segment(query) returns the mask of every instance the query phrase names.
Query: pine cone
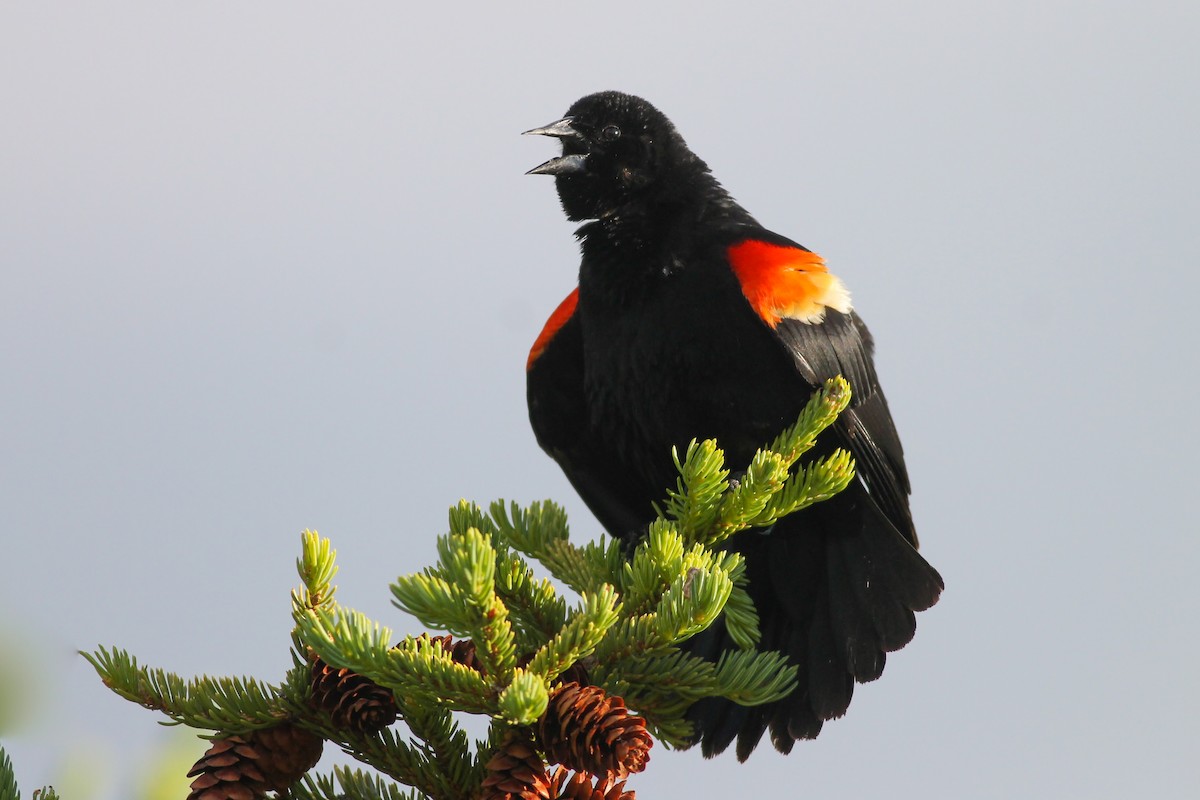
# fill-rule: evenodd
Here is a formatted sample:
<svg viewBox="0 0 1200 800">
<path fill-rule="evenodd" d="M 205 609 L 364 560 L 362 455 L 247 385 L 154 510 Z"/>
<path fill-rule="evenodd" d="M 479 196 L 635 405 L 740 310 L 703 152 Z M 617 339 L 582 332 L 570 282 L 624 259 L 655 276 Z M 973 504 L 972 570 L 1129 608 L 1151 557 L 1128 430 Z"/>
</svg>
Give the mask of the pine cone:
<svg viewBox="0 0 1200 800">
<path fill-rule="evenodd" d="M 454 641 L 452 635 L 447 634 L 431 637 L 431 641 L 440 644 L 450 655 L 453 661 L 480 672 L 483 671 L 476 652 L 475 643 L 470 639 Z"/>
<path fill-rule="evenodd" d="M 487 775 L 482 783 L 481 800 L 552 800 L 550 781 L 546 773 L 545 765 L 526 732 L 513 729 L 508 732 L 503 742 L 487 764 Z"/>
<path fill-rule="evenodd" d="M 315 734 L 284 722 L 280 725 L 212 741 L 212 745 L 188 773 L 188 777 L 195 777 L 187 800 L 253 800 L 273 791 L 282 792 L 319 762 L 324 740 Z"/>
<path fill-rule="evenodd" d="M 335 727 L 365 733 L 373 733 L 391 725 L 397 718 L 398 710 L 392 693 L 369 679 L 348 669 L 333 668 L 313 653 L 310 653 L 311 669 L 311 705 L 327 713 Z"/>
<path fill-rule="evenodd" d="M 624 790 L 625 780 L 599 779 L 593 784 L 591 776 L 584 772 L 573 772 L 565 767 L 559 766 L 550 774 L 551 796 L 554 800 L 636 800 L 636 792 Z"/>
<path fill-rule="evenodd" d="M 583 687 L 574 682 L 563 684 L 553 690 L 547 710 L 539 721 L 537 731 L 541 747 L 551 762 L 558 763 L 577 771 L 590 773 L 602 779 L 620 778 L 645 769 L 652 741 L 642 718 L 631 714 L 620 697 L 607 695 L 600 687 Z"/>
<path fill-rule="evenodd" d="M 582 661 L 576 661 L 559 675 L 554 681 L 555 685 L 576 682 L 582 687 L 590 685 L 587 669 L 584 665 Z"/>
</svg>

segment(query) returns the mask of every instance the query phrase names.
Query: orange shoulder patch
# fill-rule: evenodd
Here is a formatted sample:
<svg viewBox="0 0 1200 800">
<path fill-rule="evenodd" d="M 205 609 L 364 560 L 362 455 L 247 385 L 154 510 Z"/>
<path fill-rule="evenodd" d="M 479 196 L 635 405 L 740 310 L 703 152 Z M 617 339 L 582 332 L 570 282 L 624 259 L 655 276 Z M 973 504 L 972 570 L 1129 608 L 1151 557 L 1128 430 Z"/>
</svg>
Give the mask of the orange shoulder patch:
<svg viewBox="0 0 1200 800">
<path fill-rule="evenodd" d="M 822 321 L 828 307 L 846 314 L 851 310 L 850 294 L 839 278 L 829 273 L 823 258 L 816 253 L 753 239 L 748 239 L 731 246 L 727 253 L 732 268 L 750 305 L 768 325 L 774 328 L 784 317 L 813 325 Z"/>
<path fill-rule="evenodd" d="M 549 343 L 575 312 L 578 301 L 578 288 L 576 288 L 564 299 L 552 313 L 537 337 L 528 355 L 526 369 L 531 369 L 534 363 L 542 354 Z"/>
</svg>

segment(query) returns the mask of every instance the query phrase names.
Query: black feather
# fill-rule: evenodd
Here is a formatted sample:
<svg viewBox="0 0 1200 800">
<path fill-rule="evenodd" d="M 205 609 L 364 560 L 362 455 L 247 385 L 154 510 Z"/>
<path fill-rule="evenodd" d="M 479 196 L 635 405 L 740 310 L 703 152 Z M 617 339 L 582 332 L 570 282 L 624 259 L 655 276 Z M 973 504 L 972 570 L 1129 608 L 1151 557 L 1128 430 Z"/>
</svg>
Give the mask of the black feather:
<svg viewBox="0 0 1200 800">
<path fill-rule="evenodd" d="M 717 438 L 732 470 L 744 469 L 757 449 L 794 421 L 812 392 L 828 378 L 841 374 L 852 384 L 852 406 L 818 439 L 813 458 L 846 447 L 855 458 L 857 478 L 842 494 L 778 521 L 769 531 L 741 533 L 725 544 L 746 556 L 748 590 L 761 619 L 761 649 L 782 651 L 796 668 L 800 683 L 790 697 L 764 706 L 746 709 L 721 699 L 703 699 L 689 710 L 704 755 L 716 755 L 736 741 L 738 759 L 746 759 L 767 731 L 780 752 L 819 734 L 825 721 L 845 714 L 856 683 L 878 679 L 887 655 L 913 638 L 916 613 L 935 603 L 943 586 L 939 575 L 918 553 L 902 446 L 874 369 L 872 336 L 856 313 L 827 308 L 822 320 L 772 319 L 749 301 L 730 248 L 753 239 L 763 243 L 751 251 L 804 252 L 802 245 L 763 228 L 723 190 L 664 115 L 640 98 L 607 91 L 581 99 L 569 109 L 571 134 L 563 143 L 573 169 L 560 171 L 555 180 L 567 216 L 582 221 L 578 305 L 573 316 L 531 358 L 528 375 L 529 414 L 539 443 L 555 459 L 608 532 L 632 542 L 639 538 L 677 476 L 669 454 L 694 439 Z M 685 644 L 694 655 L 714 660 L 734 645 L 721 621 Z"/>
</svg>

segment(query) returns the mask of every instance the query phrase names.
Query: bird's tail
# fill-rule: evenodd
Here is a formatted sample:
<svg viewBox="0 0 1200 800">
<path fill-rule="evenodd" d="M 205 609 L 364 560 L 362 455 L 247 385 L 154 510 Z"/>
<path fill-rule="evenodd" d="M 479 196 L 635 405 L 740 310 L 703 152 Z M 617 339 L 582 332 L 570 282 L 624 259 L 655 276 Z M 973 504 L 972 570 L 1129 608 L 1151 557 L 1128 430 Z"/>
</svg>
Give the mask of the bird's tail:
<svg viewBox="0 0 1200 800">
<path fill-rule="evenodd" d="M 891 523 L 861 485 L 856 483 L 835 497 L 780 521 L 768 535 L 750 531 L 734 538 L 729 547 L 746 555 L 750 594 L 759 612 L 762 636 L 759 649 L 783 651 L 798 668 L 798 686 L 788 698 L 751 709 L 717 698 L 700 701 L 688 712 L 706 758 L 724 751 L 737 738 L 737 758 L 744 761 L 768 729 L 777 750 L 788 753 L 796 740 L 816 738 L 825 720 L 841 717 L 848 708 L 855 683 L 871 682 L 883 673 L 887 653 L 903 648 L 915 635 L 915 613 L 936 604 L 944 583 L 939 575 Z M 734 646 L 721 621 L 687 643 L 694 655 L 712 659 Z"/>
</svg>

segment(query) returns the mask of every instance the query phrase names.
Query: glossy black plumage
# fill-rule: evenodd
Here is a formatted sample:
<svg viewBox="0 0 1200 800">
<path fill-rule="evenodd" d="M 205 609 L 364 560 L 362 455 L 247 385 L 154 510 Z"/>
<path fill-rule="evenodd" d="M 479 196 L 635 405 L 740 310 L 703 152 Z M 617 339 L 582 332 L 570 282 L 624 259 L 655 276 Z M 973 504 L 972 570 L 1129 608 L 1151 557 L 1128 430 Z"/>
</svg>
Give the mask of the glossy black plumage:
<svg viewBox="0 0 1200 800">
<path fill-rule="evenodd" d="M 751 593 L 762 620 L 763 648 L 785 651 L 799 667 L 801 685 L 791 697 L 766 707 L 746 708 L 718 699 L 699 702 L 691 711 L 706 756 L 721 752 L 736 738 L 738 757 L 745 759 L 768 729 L 775 747 L 787 753 L 796 739 L 816 737 L 824 721 L 844 714 L 856 683 L 878 678 L 887 653 L 905 645 L 915 632 L 915 613 L 936 603 L 943 581 L 916 551 L 917 538 L 908 507 L 909 484 L 902 449 L 873 366 L 873 344 L 867 329 L 804 247 L 763 228 L 724 191 L 663 115 L 638 97 L 607 91 L 578 100 L 564 119 L 533 132 L 561 138 L 564 153 L 531 171 L 554 175 L 566 216 L 586 223 L 578 231 L 582 251 L 577 305 L 551 320 L 531 355 L 527 371 L 530 418 L 536 436 L 610 534 L 636 541 L 676 477 L 669 450 L 693 439 L 717 438 L 734 470 L 746 466 L 754 452 L 794 420 L 816 385 L 839 373 L 853 388 L 852 405 L 818 443 L 817 454 L 842 446 L 854 453 L 858 477 L 842 494 L 782 520 L 771 531 L 741 533 L 728 544 L 746 555 Z M 739 273 L 732 248 L 748 241 L 772 257 L 800 259 L 815 289 L 775 286 L 766 262 Z M 689 641 L 692 652 L 712 659 L 731 646 L 720 624 Z M 780 302 L 778 315 L 751 301 L 751 279 Z"/>
</svg>

